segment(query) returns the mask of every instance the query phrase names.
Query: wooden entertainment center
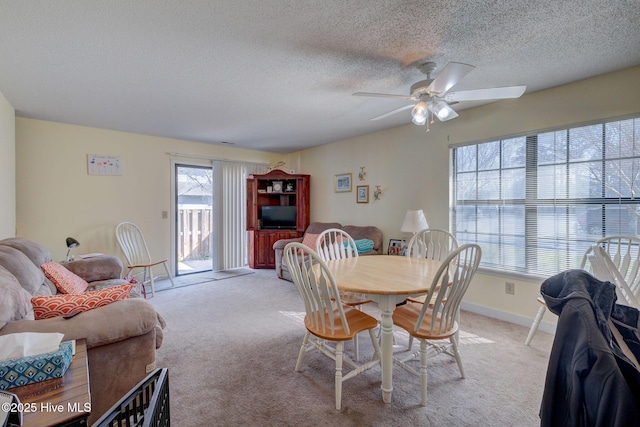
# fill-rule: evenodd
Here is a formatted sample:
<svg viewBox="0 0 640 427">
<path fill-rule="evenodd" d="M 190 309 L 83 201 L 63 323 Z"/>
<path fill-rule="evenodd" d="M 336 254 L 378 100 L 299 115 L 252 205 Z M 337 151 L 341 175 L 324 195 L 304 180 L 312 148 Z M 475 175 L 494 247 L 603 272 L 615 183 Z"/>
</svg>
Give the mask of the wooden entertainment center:
<svg viewBox="0 0 640 427">
<path fill-rule="evenodd" d="M 247 181 L 247 228 L 249 236 L 248 260 L 250 268 L 275 268 L 275 253 L 272 246 L 277 240 L 301 237 L 310 223 L 309 202 L 310 188 L 310 175 L 290 174 L 280 170 L 274 170 L 266 174 L 248 176 Z M 295 207 L 295 209 L 278 209 L 263 218 L 263 212 L 274 211 L 274 209 L 263 210 L 264 206 L 271 207 Z"/>
</svg>

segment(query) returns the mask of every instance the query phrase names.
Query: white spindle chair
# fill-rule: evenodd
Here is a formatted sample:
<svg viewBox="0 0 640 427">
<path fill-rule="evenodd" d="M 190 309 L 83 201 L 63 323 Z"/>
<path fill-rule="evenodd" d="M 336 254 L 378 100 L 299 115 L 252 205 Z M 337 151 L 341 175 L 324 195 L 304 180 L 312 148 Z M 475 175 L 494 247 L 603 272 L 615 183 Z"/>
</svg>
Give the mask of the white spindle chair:
<svg viewBox="0 0 640 427">
<path fill-rule="evenodd" d="M 426 229 L 418 232 L 411 238 L 407 246 L 406 252 L 406 256 L 421 258 L 427 258 L 441 261 L 445 259 L 450 253 L 458 248 L 458 243 L 455 237 L 449 231 L 438 229 Z"/>
<path fill-rule="evenodd" d="M 640 299 L 640 237 L 635 236 L 615 235 L 602 238 L 595 242 L 595 245 L 601 247 L 608 256 L 615 269 L 624 280 L 635 299 Z M 525 341 L 525 345 L 529 345 L 546 311 L 546 304 L 543 298 L 539 296 L 537 300 L 541 305 L 534 319 L 527 337 Z M 584 269 L 595 275 L 590 261 L 593 255 L 593 245 L 585 251 L 579 268 Z"/>
<path fill-rule="evenodd" d="M 334 278 L 326 264 L 318 254 L 307 246 L 300 243 L 288 243 L 284 250 L 283 260 L 287 265 L 293 281 L 304 302 L 306 314 L 304 320 L 306 332 L 298 357 L 295 370 L 299 372 L 305 353 L 315 349 L 336 362 L 335 381 L 335 405 L 337 410 L 341 410 L 342 383 L 347 380 L 372 367 L 380 364 L 380 349 L 374 330 L 379 323 L 376 319 L 363 312 L 344 305 L 341 300 Z M 356 334 L 368 330 L 374 351 L 372 360 L 364 364 L 357 364 L 343 353 L 343 343 L 353 339 Z M 343 376 L 343 361 L 353 369 Z M 328 346 L 326 341 L 335 342 L 335 348 Z"/>
<path fill-rule="evenodd" d="M 174 282 L 167 265 L 167 259 L 153 261 L 142 233 L 139 227 L 133 223 L 129 222 L 122 222 L 116 228 L 116 237 L 128 263 L 127 268 L 127 273 L 142 268 L 142 272 L 136 274 L 142 274 L 142 284 L 150 283 L 152 296 L 155 296 L 154 279 L 152 267 L 161 264 L 163 265 L 168 278 L 174 287 Z"/>
<path fill-rule="evenodd" d="M 427 359 L 443 352 L 456 360 L 462 378 L 466 378 L 458 346 L 457 336 L 459 329 L 459 306 L 478 267 L 481 256 L 481 248 L 475 244 L 464 244 L 447 256 L 434 277 L 426 299 L 431 304 L 423 304 L 411 302 L 396 308 L 393 314 L 393 324 L 407 331 L 411 336 L 420 341 L 420 350 L 400 359 L 394 359 L 394 362 L 402 367 L 408 372 L 421 377 L 421 404 L 426 406 L 427 386 Z M 420 355 L 420 367 L 418 373 L 408 362 Z"/>
<path fill-rule="evenodd" d="M 323 261 L 358 257 L 358 251 L 354 239 L 347 233 L 341 229 L 331 228 L 323 231 L 318 237 L 315 250 Z M 361 311 L 361 305 L 371 302 L 363 293 L 357 293 L 340 291 L 340 295 L 342 303 L 348 306 L 354 307 Z M 354 338 L 354 357 L 356 361 L 359 359 L 359 348 L 357 334 Z"/>
<path fill-rule="evenodd" d="M 440 229 L 425 229 L 416 233 L 410 240 L 406 248 L 405 256 L 420 258 L 426 258 L 439 261 L 443 261 L 447 256 L 458 248 L 458 244 L 457 240 L 450 232 Z M 406 298 L 410 302 L 424 303 L 426 299 L 426 295 Z M 408 350 L 413 346 L 413 337 L 409 335 Z"/>
<path fill-rule="evenodd" d="M 615 263 L 606 251 L 600 246 L 594 245 L 592 248 L 593 257 L 590 259 L 594 267 L 594 275 L 601 280 L 608 281 L 616 285 L 616 293 L 618 297 L 618 303 L 628 305 L 640 310 L 640 304 L 636 296 L 631 289 L 622 273 L 618 268 Z"/>
<path fill-rule="evenodd" d="M 325 261 L 337 259 L 341 259 L 354 257 L 358 257 L 358 253 L 354 239 L 347 233 L 341 229 L 333 228 L 329 228 L 320 233 L 316 242 L 316 247 L 315 249 L 319 256 Z"/>
</svg>

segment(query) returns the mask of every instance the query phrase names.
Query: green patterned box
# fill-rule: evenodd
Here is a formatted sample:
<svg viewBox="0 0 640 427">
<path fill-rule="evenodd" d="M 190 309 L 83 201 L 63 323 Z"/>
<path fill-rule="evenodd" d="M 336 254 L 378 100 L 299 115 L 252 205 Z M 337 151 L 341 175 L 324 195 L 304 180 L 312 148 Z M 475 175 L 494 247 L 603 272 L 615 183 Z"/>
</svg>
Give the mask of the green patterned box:
<svg viewBox="0 0 640 427">
<path fill-rule="evenodd" d="M 11 359 L 0 362 L 0 390 L 21 386 L 31 383 L 38 382 L 54 378 L 58 378 L 63 376 L 71 363 L 73 356 L 73 347 L 71 341 L 66 341 L 61 343 L 58 351 L 47 353 L 16 359 Z"/>
</svg>

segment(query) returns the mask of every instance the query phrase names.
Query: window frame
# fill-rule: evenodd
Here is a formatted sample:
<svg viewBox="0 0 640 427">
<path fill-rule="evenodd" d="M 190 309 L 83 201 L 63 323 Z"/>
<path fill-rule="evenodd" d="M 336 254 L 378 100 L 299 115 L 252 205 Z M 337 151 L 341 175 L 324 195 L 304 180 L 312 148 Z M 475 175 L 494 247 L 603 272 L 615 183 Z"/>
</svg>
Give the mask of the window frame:
<svg viewBox="0 0 640 427">
<path fill-rule="evenodd" d="M 552 271 L 540 269 L 535 252 L 540 251 L 540 242 L 546 241 L 538 235 L 538 209 L 544 206 L 565 209 L 565 215 L 561 220 L 557 219 L 557 211 L 554 212 L 554 226 L 560 222 L 566 223 L 566 235 L 563 240 L 556 236 L 552 239 L 553 244 L 560 242 L 565 246 L 562 250 L 567 258 L 565 268 L 560 268 L 559 271 L 569 268 L 578 268 L 573 264 L 582 251 L 571 251 L 571 242 L 578 243 L 587 242 L 580 239 L 571 237 L 571 217 L 577 212 L 576 207 L 583 208 L 588 216 L 588 206 L 599 206 L 603 209 L 602 224 L 606 226 L 605 206 L 614 205 L 640 205 L 640 197 L 632 195 L 626 196 L 607 197 L 605 185 L 607 171 L 606 164 L 613 161 L 607 154 L 607 129 L 612 125 L 632 121 L 631 133 L 632 150 L 628 153 L 622 153 L 616 159 L 621 163 L 627 159 L 640 161 L 640 138 L 640 113 L 574 124 L 530 132 L 524 134 L 499 137 L 466 143 L 449 145 L 450 165 L 450 192 L 449 215 L 450 229 L 460 243 L 478 243 L 483 246 L 479 240 L 477 208 L 483 206 L 498 206 L 498 232 L 484 233 L 497 236 L 500 264 L 504 259 L 504 243 L 506 234 L 500 224 L 504 219 L 504 208 L 510 206 L 524 206 L 524 266 L 508 265 L 489 263 L 483 258 L 479 270 L 492 275 L 535 280 L 548 276 Z M 476 193 L 478 186 L 477 173 L 486 171 L 481 169 L 476 156 L 474 170 L 457 171 L 457 154 L 460 148 L 475 146 L 477 157 L 478 147 L 488 143 L 500 143 L 500 151 L 498 169 L 499 180 L 498 198 L 484 199 L 477 196 L 473 199 L 458 199 L 458 186 L 462 184 L 458 178 L 464 174 L 476 174 Z M 572 147 L 571 133 L 592 126 L 602 127 L 600 134 L 595 133 L 597 143 L 601 145 L 601 153 L 596 161 L 601 163 L 600 174 L 602 188 L 601 197 L 569 197 L 571 192 L 570 175 L 571 167 L 583 163 L 594 162 L 594 159 L 572 159 L 569 154 Z M 562 161 L 549 164 L 564 166 L 567 177 L 564 197 L 539 198 L 538 187 L 541 166 L 547 165 L 538 163 L 538 145 L 541 135 L 566 131 L 566 158 Z M 524 198 L 506 199 L 503 194 L 503 172 L 512 168 L 503 166 L 503 144 L 514 139 L 525 139 L 525 179 Z M 457 229 L 457 216 L 465 205 L 475 207 L 475 228 L 471 234 Z M 576 145 L 582 141 L 578 135 L 572 138 Z M 464 236 L 474 235 L 476 239 L 469 239 Z M 632 189 L 640 185 L 633 181 Z M 599 237 L 603 237 L 606 233 L 602 230 Z M 552 246 L 553 253 L 559 251 Z M 640 234 L 640 226 L 635 233 Z M 574 208 L 574 214 L 569 213 Z"/>
</svg>

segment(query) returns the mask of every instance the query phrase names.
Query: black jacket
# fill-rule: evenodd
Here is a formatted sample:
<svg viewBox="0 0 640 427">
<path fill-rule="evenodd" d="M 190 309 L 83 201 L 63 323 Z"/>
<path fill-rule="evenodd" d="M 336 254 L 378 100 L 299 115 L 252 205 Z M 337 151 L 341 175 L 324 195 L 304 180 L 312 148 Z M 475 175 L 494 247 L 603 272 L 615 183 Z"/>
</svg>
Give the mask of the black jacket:
<svg viewBox="0 0 640 427">
<path fill-rule="evenodd" d="M 629 359 L 625 356 L 613 337 L 608 323 L 610 316 L 636 358 L 640 360 L 640 336 L 638 332 L 638 309 L 616 304 L 615 285 L 599 280 L 583 270 L 569 270 L 544 280 L 540 290 L 550 311 L 559 316 L 548 367 L 540 414 L 541 426 L 640 426 L 640 373 Z"/>
</svg>

